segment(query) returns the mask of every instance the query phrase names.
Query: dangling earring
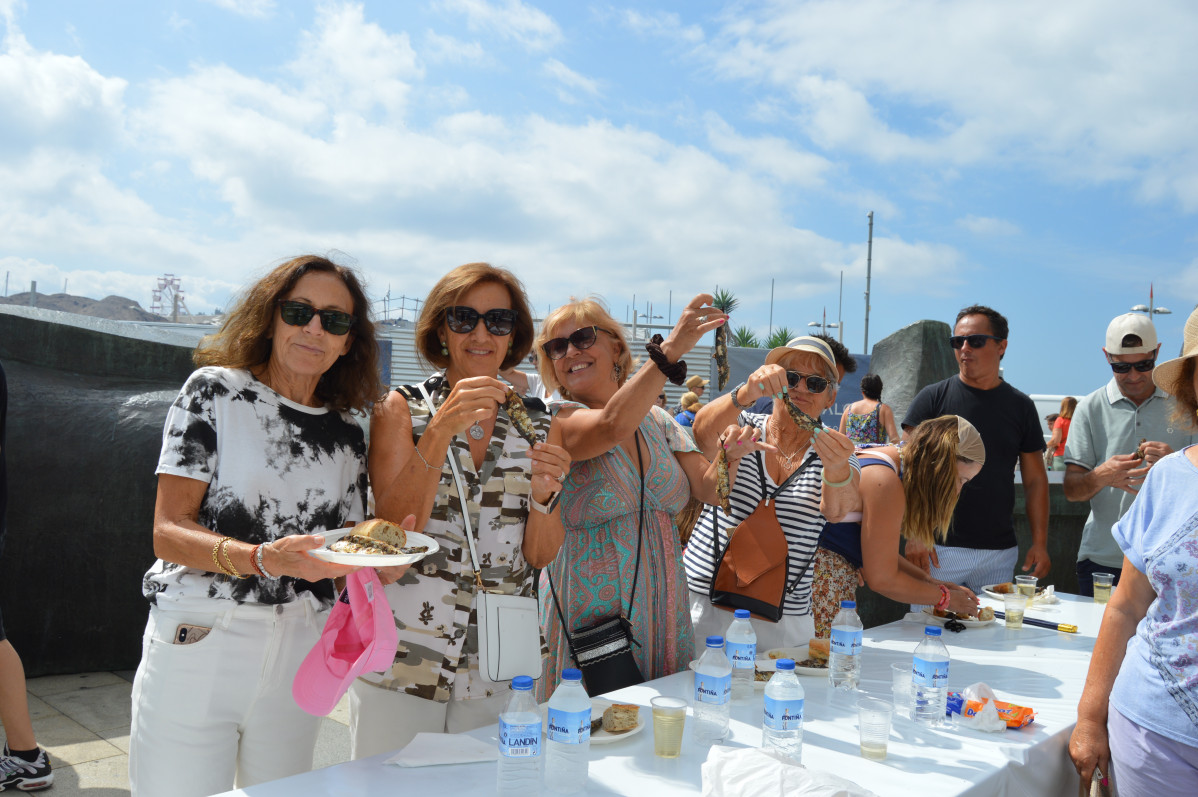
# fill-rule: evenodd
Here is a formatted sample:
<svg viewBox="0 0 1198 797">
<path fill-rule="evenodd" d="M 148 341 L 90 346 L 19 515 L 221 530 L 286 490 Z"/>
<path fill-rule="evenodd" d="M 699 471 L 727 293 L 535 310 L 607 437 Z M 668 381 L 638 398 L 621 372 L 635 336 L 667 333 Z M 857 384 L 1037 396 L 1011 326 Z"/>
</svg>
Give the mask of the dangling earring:
<svg viewBox="0 0 1198 797">
<path fill-rule="evenodd" d="M 612 373 L 612 381 L 618 383 L 622 380 L 624 370 L 622 366 L 618 364 L 613 366 Z"/>
<path fill-rule="evenodd" d="M 449 352 L 443 339 L 441 342 L 441 348 L 440 352 L 442 356 L 447 356 Z"/>
</svg>

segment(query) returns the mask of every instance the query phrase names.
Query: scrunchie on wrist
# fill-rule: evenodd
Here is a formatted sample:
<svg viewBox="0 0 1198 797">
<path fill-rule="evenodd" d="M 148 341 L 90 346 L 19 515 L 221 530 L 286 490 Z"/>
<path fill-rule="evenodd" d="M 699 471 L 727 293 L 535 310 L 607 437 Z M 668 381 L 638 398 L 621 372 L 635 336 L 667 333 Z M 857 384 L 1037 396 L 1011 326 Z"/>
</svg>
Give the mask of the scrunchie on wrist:
<svg viewBox="0 0 1198 797">
<path fill-rule="evenodd" d="M 687 363 L 681 359 L 673 363 L 669 362 L 661 347 L 664 338 L 659 334 L 655 334 L 644 346 L 655 366 L 675 385 L 680 386 L 685 382 L 687 371 Z"/>
</svg>

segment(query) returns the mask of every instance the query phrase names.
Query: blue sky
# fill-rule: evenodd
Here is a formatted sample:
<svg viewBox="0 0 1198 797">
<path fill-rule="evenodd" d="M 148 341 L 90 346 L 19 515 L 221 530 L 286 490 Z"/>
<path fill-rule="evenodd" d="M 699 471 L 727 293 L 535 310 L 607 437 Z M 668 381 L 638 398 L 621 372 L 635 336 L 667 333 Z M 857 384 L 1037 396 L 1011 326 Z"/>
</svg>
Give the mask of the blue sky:
<svg viewBox="0 0 1198 797">
<path fill-rule="evenodd" d="M 805 329 L 825 311 L 837 320 L 842 271 L 844 340 L 856 352 L 863 344 L 867 213 L 875 212 L 870 343 L 919 318 L 952 321 L 959 307 L 992 304 L 1012 321 L 1006 378 L 1026 392 L 1084 394 L 1110 378 L 1100 350 L 1107 321 L 1149 297 L 1174 312 L 1156 319 L 1165 354 L 1176 355 L 1185 318 L 1198 300 L 1198 104 L 1192 100 L 1198 80 L 1198 7 L 1180 0 L 1143 6 L 1099 0 L 1043 2 L 635 2 L 444 0 L 425 2 L 286 2 L 271 0 L 167 0 L 107 3 L 0 0 L 0 265 L 14 294 L 36 279 L 42 292 L 129 296 L 148 306 L 157 276 L 178 274 L 193 312 L 222 307 L 254 274 L 296 253 L 333 251 L 365 272 L 373 296 L 423 296 L 442 272 L 463 262 L 489 259 L 520 274 L 539 313 L 573 295 L 600 294 L 623 319 L 633 299 L 663 315 L 700 291 L 729 286 L 742 300 L 732 323 L 768 332 L 772 277 L 774 325 Z"/>
</svg>

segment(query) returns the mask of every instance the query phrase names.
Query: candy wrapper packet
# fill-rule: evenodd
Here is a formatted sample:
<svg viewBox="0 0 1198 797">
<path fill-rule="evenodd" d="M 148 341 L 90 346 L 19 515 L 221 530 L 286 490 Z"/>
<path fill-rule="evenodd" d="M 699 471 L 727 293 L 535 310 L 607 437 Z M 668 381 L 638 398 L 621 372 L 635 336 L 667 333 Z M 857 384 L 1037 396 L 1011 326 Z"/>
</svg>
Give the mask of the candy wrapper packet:
<svg viewBox="0 0 1198 797">
<path fill-rule="evenodd" d="M 1021 728 L 1034 721 L 1035 712 L 1032 708 L 1015 705 L 995 698 L 992 691 L 986 684 L 973 684 L 962 692 L 949 692 L 947 703 L 948 712 L 960 714 L 965 718 L 983 718 L 979 715 L 991 714 L 986 705 L 991 703 L 999 721 L 1004 722 L 1007 728 Z"/>
</svg>

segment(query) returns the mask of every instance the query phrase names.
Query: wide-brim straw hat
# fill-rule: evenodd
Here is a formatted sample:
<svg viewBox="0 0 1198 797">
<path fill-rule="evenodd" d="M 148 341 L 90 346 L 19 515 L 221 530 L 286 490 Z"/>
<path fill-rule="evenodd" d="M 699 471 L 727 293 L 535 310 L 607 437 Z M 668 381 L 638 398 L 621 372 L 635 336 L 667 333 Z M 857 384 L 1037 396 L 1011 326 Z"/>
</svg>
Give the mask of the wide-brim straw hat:
<svg viewBox="0 0 1198 797">
<path fill-rule="evenodd" d="M 1177 384 L 1181 376 L 1185 361 L 1198 355 L 1198 308 L 1188 318 L 1183 331 L 1183 344 L 1181 356 L 1166 361 L 1157 365 L 1153 372 L 1153 381 L 1160 388 L 1171 395 L 1177 393 Z"/>
<path fill-rule="evenodd" d="M 814 353 L 826 362 L 834 374 L 837 373 L 835 358 L 831 348 L 825 341 L 809 336 L 799 336 L 788 341 L 785 346 L 776 347 L 770 350 L 765 359 L 765 364 L 774 364 L 787 354 L 795 351 Z"/>
</svg>

